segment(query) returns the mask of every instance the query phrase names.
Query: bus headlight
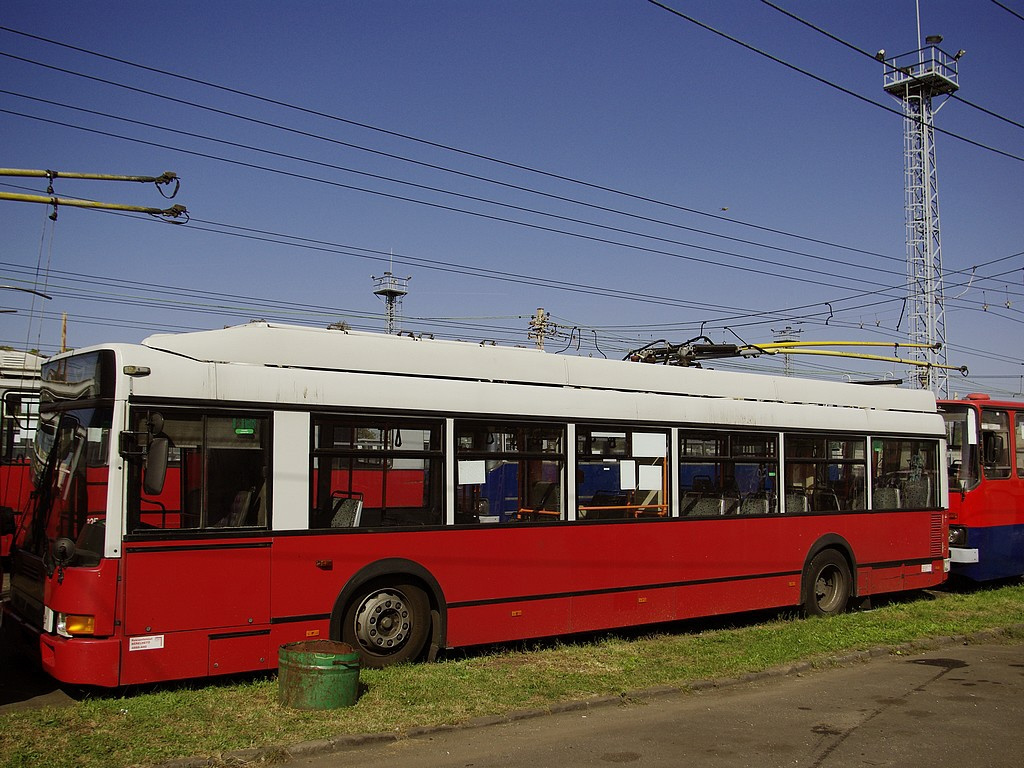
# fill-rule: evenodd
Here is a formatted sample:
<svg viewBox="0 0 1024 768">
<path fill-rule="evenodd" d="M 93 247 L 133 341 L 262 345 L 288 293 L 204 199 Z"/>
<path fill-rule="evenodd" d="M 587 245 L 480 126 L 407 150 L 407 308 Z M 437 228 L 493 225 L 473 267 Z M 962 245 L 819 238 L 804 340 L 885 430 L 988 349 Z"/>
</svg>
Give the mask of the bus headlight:
<svg viewBox="0 0 1024 768">
<path fill-rule="evenodd" d="M 967 529 L 961 526 L 950 526 L 948 535 L 950 546 L 962 546 L 966 545 L 967 537 Z"/>
<path fill-rule="evenodd" d="M 94 616 L 88 615 L 78 615 L 61 613 L 57 613 L 56 629 L 56 633 L 61 636 L 69 638 L 78 635 L 93 635 L 95 631 L 95 620 Z"/>
</svg>

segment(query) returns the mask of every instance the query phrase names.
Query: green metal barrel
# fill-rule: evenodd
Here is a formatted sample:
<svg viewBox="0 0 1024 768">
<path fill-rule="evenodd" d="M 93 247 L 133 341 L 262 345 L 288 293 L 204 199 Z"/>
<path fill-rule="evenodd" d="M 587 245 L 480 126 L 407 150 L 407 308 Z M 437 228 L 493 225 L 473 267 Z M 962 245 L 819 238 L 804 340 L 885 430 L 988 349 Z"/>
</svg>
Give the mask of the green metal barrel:
<svg viewBox="0 0 1024 768">
<path fill-rule="evenodd" d="M 331 709 L 354 705 L 358 699 L 360 661 L 358 653 L 348 644 L 329 640 L 293 642 L 279 647 L 279 703 L 283 706 L 300 709 Z"/>
</svg>

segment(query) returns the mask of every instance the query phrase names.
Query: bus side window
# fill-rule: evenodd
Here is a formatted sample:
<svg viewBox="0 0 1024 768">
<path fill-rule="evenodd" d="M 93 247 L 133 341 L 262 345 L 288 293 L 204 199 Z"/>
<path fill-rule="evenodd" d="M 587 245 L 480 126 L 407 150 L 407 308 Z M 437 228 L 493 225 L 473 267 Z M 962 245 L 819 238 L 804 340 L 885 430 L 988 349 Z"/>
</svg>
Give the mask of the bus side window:
<svg viewBox="0 0 1024 768">
<path fill-rule="evenodd" d="M 982 410 L 982 424 L 981 457 L 985 476 L 989 479 L 1001 479 L 1010 478 L 1011 472 L 1009 451 L 1010 443 L 1010 424 L 1008 411 L 990 408 Z"/>
<path fill-rule="evenodd" d="M 1015 413 L 1015 433 L 1016 455 L 1016 471 L 1018 477 L 1024 477 L 1024 411 L 1019 411 Z"/>
<path fill-rule="evenodd" d="M 443 462 L 440 422 L 380 417 L 356 417 L 340 415 L 314 415 L 312 422 L 313 452 L 311 458 L 312 493 L 310 498 L 309 525 L 311 529 L 349 530 L 357 528 L 406 527 L 443 524 L 442 504 Z"/>
<path fill-rule="evenodd" d="M 130 530 L 140 533 L 151 530 L 196 530 L 227 527 L 238 528 L 267 527 L 269 518 L 267 484 L 270 454 L 268 420 L 265 415 L 221 416 L 176 413 L 165 409 L 163 432 L 170 442 L 165 482 L 159 495 L 147 496 L 141 480 L 142 464 L 133 466 L 134 497 L 131 501 Z M 146 413 L 137 414 L 138 431 L 144 428 Z"/>
<path fill-rule="evenodd" d="M 455 522 L 459 524 L 487 524 L 553 521 L 564 519 L 563 504 L 565 462 L 565 426 L 560 424 L 466 421 L 456 422 L 456 499 Z"/>
</svg>

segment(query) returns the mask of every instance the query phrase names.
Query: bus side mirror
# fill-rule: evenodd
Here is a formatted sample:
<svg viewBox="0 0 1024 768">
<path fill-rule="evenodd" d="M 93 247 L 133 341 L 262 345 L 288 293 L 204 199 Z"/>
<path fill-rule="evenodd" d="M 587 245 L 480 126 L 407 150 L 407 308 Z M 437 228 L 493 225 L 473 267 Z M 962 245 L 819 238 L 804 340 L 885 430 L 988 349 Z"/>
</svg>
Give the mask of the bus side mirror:
<svg viewBox="0 0 1024 768">
<path fill-rule="evenodd" d="M 66 566 L 70 564 L 74 558 L 76 553 L 76 546 L 74 541 L 68 538 L 61 537 L 55 541 L 53 547 L 53 555 L 54 559 L 59 566 Z"/>
<path fill-rule="evenodd" d="M 153 437 L 149 444 L 146 456 L 143 486 L 145 494 L 152 496 L 159 495 L 163 490 L 168 462 L 169 446 L 169 439 L 165 437 Z"/>
</svg>

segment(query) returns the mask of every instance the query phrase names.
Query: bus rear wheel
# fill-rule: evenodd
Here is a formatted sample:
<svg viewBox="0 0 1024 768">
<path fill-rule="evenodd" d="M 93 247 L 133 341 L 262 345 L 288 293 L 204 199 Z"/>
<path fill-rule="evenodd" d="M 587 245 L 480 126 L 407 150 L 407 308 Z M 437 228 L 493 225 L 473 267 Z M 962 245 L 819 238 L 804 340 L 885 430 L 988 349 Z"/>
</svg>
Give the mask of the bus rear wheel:
<svg viewBox="0 0 1024 768">
<path fill-rule="evenodd" d="M 845 612 L 852 592 L 852 578 L 846 559 L 834 549 L 828 549 L 816 554 L 804 574 L 802 607 L 805 616 L 831 616 Z"/>
<path fill-rule="evenodd" d="M 423 590 L 412 584 L 389 582 L 376 584 L 361 590 L 346 608 L 341 630 L 341 640 L 353 646 L 360 654 L 362 665 L 373 669 L 417 659 L 424 649 L 430 628 L 429 600 Z"/>
</svg>

